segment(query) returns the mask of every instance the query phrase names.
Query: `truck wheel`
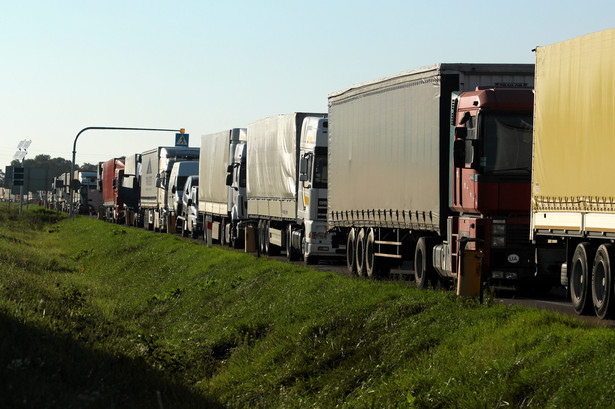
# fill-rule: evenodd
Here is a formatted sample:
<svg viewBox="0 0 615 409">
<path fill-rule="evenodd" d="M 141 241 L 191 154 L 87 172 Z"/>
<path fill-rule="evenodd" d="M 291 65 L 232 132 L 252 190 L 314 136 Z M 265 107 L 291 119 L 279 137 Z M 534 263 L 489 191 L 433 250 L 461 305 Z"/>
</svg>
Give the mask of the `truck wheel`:
<svg viewBox="0 0 615 409">
<path fill-rule="evenodd" d="M 262 221 L 258 221 L 256 229 L 257 247 L 258 251 L 260 254 L 264 254 L 264 245 L 263 247 L 264 242 L 263 227 Z"/>
<path fill-rule="evenodd" d="M 356 245 L 355 234 L 355 230 L 353 227 L 348 234 L 346 251 L 347 253 L 347 266 L 348 272 L 352 275 L 356 275 L 357 273 L 355 245 Z"/>
<path fill-rule="evenodd" d="M 287 229 L 286 236 L 286 256 L 288 261 L 296 261 L 298 258 L 297 250 L 296 252 L 292 247 L 292 227 L 290 224 Z"/>
<path fill-rule="evenodd" d="M 226 219 L 224 218 L 223 217 L 220 223 L 220 230 L 221 228 L 220 235 L 220 244 L 223 246 L 227 246 L 229 245 L 229 241 L 226 234 Z"/>
<path fill-rule="evenodd" d="M 367 236 L 365 240 L 364 252 L 365 254 L 364 258 L 365 270 L 367 277 L 371 278 L 375 278 L 379 273 L 379 264 L 374 252 L 375 234 L 373 229 L 369 229 Z"/>
<path fill-rule="evenodd" d="M 598 249 L 594 261 L 592 272 L 592 297 L 594 309 L 597 316 L 602 319 L 613 317 L 614 302 L 613 297 L 613 277 L 610 264 L 610 260 L 614 258 L 614 246 L 610 244 L 603 244 Z"/>
<path fill-rule="evenodd" d="M 183 237 L 187 237 L 187 220 L 183 220 L 181 224 L 181 236 Z"/>
<path fill-rule="evenodd" d="M 591 304 L 589 300 L 590 294 L 590 273 L 588 263 L 591 253 L 591 245 L 587 242 L 582 242 L 577 245 L 572 259 L 569 284 L 572 304 L 577 314 L 587 314 L 591 308 Z"/>
<path fill-rule="evenodd" d="M 305 255 L 303 259 L 305 267 L 306 266 L 316 264 L 318 264 L 318 257 L 316 256 L 311 256 Z"/>
<path fill-rule="evenodd" d="M 366 234 L 364 229 L 361 229 L 357 235 L 356 244 L 356 268 L 358 276 L 366 276 L 365 265 L 365 244 Z"/>
<path fill-rule="evenodd" d="M 265 255 L 269 255 L 269 249 L 270 245 L 269 236 L 269 226 L 267 222 L 263 222 L 263 252 Z"/>
<path fill-rule="evenodd" d="M 415 275 L 415 283 L 417 288 L 422 289 L 428 288 L 434 277 L 431 255 L 431 247 L 428 238 L 422 237 L 418 239 L 415 251 L 414 265 Z"/>
</svg>

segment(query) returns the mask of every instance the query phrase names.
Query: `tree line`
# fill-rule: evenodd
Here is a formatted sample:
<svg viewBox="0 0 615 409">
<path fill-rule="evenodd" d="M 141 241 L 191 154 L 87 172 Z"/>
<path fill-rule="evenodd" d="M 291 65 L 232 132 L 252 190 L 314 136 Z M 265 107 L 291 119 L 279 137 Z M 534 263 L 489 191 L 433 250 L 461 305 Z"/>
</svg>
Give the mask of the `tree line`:
<svg viewBox="0 0 615 409">
<path fill-rule="evenodd" d="M 40 154 L 31 159 L 25 159 L 23 166 L 30 168 L 47 168 L 51 177 L 57 177 L 64 173 L 70 172 L 71 166 L 71 161 L 60 157 L 52 158 L 50 155 Z M 86 163 L 81 166 L 75 163 L 75 170 L 97 172 L 97 165 L 89 163 Z M 5 174 L 4 169 L 0 169 L 0 186 L 5 187 Z M 10 165 L 16 167 L 20 167 L 23 165 L 17 160 L 13 160 Z"/>
</svg>

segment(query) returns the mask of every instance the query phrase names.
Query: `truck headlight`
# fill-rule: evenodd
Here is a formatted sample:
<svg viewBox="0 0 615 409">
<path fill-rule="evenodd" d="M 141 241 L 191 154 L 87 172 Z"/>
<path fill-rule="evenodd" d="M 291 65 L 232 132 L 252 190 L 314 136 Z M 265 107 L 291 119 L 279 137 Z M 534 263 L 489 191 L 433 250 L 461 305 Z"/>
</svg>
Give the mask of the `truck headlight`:
<svg viewBox="0 0 615 409">
<path fill-rule="evenodd" d="M 505 237 L 503 236 L 492 236 L 491 243 L 492 247 L 505 247 Z"/>
<path fill-rule="evenodd" d="M 313 240 L 325 240 L 326 238 L 326 232 L 313 232 L 310 234 L 310 238 Z"/>
<path fill-rule="evenodd" d="M 491 243 L 492 247 L 504 247 L 506 243 L 505 244 L 506 229 L 506 225 L 504 222 L 495 220 L 492 222 L 491 235 Z"/>
</svg>

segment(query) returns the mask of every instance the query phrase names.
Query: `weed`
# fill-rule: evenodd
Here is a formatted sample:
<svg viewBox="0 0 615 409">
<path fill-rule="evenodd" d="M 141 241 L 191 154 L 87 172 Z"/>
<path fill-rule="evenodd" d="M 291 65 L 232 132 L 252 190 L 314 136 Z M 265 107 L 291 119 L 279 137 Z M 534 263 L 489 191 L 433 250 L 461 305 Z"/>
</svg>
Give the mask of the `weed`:
<svg viewBox="0 0 615 409">
<path fill-rule="evenodd" d="M 218 282 L 217 281 L 217 280 L 213 278 L 208 278 L 203 284 L 197 287 L 199 291 L 204 291 L 211 287 Z"/>
<path fill-rule="evenodd" d="M 150 302 L 164 302 L 171 299 L 177 299 L 181 296 L 184 291 L 185 290 L 181 287 L 173 289 L 167 291 L 161 295 L 155 294 L 149 297 L 148 297 L 147 301 Z"/>
</svg>

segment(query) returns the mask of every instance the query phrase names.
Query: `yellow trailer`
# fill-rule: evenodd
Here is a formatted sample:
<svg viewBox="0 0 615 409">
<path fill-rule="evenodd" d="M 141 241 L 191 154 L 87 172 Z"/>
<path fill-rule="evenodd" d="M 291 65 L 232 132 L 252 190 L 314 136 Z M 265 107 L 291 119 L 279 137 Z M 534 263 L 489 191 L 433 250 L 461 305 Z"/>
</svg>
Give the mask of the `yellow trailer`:
<svg viewBox="0 0 615 409">
<path fill-rule="evenodd" d="M 596 314 L 601 317 L 611 315 L 614 308 L 614 279 L 611 269 L 615 252 L 611 242 L 615 237 L 615 179 L 610 174 L 615 155 L 615 29 L 609 29 L 536 49 L 534 136 L 532 176 L 532 237 L 538 245 L 545 244 L 562 253 L 562 283 L 570 288 L 572 301 L 578 313 L 587 312 L 593 306 Z"/>
</svg>

